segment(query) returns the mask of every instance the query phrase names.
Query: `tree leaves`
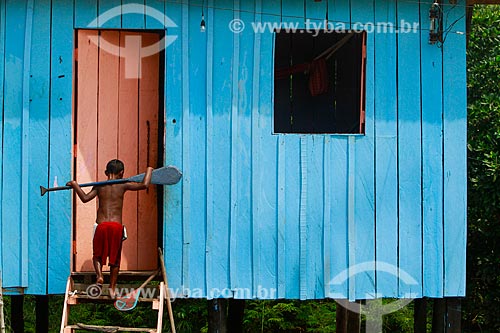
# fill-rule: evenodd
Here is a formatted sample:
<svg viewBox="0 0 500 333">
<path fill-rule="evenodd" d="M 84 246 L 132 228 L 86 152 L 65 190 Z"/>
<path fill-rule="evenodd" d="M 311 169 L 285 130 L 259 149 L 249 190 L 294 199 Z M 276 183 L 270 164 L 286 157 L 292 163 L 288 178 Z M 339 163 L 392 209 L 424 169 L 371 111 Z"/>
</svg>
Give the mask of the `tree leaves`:
<svg viewBox="0 0 500 333">
<path fill-rule="evenodd" d="M 475 5 L 471 33 L 467 52 L 468 78 L 468 126 L 468 224 L 467 298 L 464 304 L 464 318 L 468 329 L 472 331 L 500 331 L 500 318 L 497 313 L 500 305 L 500 147 L 500 6 L 479 6 Z"/>
</svg>

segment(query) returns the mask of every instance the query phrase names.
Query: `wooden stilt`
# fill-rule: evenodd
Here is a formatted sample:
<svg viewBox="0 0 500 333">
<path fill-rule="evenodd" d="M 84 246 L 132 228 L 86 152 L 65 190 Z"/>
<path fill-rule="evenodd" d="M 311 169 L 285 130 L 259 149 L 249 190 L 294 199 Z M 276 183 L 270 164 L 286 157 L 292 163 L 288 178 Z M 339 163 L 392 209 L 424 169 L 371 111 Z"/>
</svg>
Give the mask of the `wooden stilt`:
<svg viewBox="0 0 500 333">
<path fill-rule="evenodd" d="M 352 333 L 359 333 L 361 328 L 361 318 L 360 314 L 361 310 L 360 303 L 355 302 L 357 308 L 356 312 L 351 311 L 347 311 L 348 313 L 347 312 L 348 321 L 347 319 L 348 324 L 347 328 L 347 332 Z"/>
<path fill-rule="evenodd" d="M 37 295 L 36 297 L 35 295 L 36 303 L 36 332 L 48 332 L 49 326 L 49 307 L 48 296 L 46 295 Z"/>
<path fill-rule="evenodd" d="M 238 333 L 243 332 L 243 322 L 245 306 L 246 303 L 244 299 L 228 299 L 228 315 L 227 322 L 228 331 L 234 333 Z"/>
<path fill-rule="evenodd" d="M 14 333 L 24 333 L 24 320 L 23 309 L 24 295 L 14 295 L 16 296 L 11 296 L 11 318 L 12 328 Z"/>
<path fill-rule="evenodd" d="M 446 316 L 447 320 L 446 327 L 446 333 L 462 333 L 461 326 L 461 320 L 462 322 L 461 313 L 461 298 L 446 298 L 446 308 L 447 313 Z"/>
<path fill-rule="evenodd" d="M 427 301 L 424 297 L 420 299 L 416 299 L 414 302 L 414 332 L 417 333 L 426 333 L 427 331 Z"/>
<path fill-rule="evenodd" d="M 1 271 L 0 272 L 0 331 L 1 333 L 5 333 L 6 331 L 5 325 L 4 310 L 3 292 L 3 288 L 1 276 L 2 276 Z"/>
<path fill-rule="evenodd" d="M 352 306 L 356 311 L 354 312 L 350 311 L 337 302 L 336 307 L 336 326 L 337 324 L 336 333 L 359 333 L 361 328 L 360 303 L 354 302 L 356 303 L 351 303 L 350 307 Z"/>
<path fill-rule="evenodd" d="M 434 299 L 433 310 L 432 329 L 432 333 L 444 333 L 445 331 L 445 325 L 446 321 L 445 317 L 446 313 L 446 302 L 444 298 L 437 298 L 439 299 Z"/>
<path fill-rule="evenodd" d="M 348 311 L 343 307 L 340 304 L 336 303 L 336 332 L 339 333 L 348 333 L 347 328 L 347 322 L 348 318 L 347 313 Z"/>
<path fill-rule="evenodd" d="M 213 299 L 208 301 L 208 333 L 228 333 L 227 326 L 227 299 Z"/>
</svg>

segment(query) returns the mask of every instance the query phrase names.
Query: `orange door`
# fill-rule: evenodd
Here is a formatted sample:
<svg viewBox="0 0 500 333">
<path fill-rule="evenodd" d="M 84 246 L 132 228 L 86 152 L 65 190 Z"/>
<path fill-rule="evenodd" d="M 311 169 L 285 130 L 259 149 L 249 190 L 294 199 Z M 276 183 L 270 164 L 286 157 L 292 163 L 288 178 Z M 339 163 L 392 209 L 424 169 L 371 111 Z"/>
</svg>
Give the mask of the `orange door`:
<svg viewBox="0 0 500 333">
<path fill-rule="evenodd" d="M 125 163 L 125 178 L 144 172 L 147 166 L 158 167 L 159 79 L 160 52 L 149 52 L 150 56 L 141 55 L 141 51 L 150 45 L 155 45 L 161 37 L 156 33 L 143 33 L 116 31 L 78 30 L 76 57 L 75 105 L 75 179 L 80 183 L 107 180 L 104 171 L 108 161 L 117 158 Z M 127 192 L 125 196 L 123 215 L 123 222 L 127 229 L 128 238 L 123 244 L 121 270 L 151 270 L 157 267 L 157 248 L 158 216 L 156 187 L 152 186 L 148 191 Z M 92 236 L 98 202 L 94 200 L 85 204 L 75 199 L 74 238 L 74 255 L 73 268 L 75 272 L 93 271 L 92 260 Z"/>
</svg>

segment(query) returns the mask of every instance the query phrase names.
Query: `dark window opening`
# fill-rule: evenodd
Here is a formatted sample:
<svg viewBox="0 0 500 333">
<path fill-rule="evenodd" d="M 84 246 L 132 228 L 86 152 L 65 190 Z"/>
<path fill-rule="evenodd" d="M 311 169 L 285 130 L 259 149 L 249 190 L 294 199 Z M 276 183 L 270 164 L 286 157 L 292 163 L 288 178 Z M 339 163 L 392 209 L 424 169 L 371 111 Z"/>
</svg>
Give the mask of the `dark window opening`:
<svg viewBox="0 0 500 333">
<path fill-rule="evenodd" d="M 339 32 L 325 31 L 317 32 L 298 31 L 294 32 L 277 31 L 275 43 L 274 112 L 274 133 L 340 134 L 364 134 L 365 104 L 365 67 L 366 33 L 353 31 Z"/>
</svg>

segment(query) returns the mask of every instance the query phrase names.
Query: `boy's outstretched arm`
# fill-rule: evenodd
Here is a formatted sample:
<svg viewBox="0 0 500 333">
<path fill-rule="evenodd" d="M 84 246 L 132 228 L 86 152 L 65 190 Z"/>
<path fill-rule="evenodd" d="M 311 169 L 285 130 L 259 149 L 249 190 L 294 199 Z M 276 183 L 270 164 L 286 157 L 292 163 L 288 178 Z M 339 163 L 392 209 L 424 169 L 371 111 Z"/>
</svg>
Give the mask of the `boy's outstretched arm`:
<svg viewBox="0 0 500 333">
<path fill-rule="evenodd" d="M 143 190 L 148 188 L 151 182 L 152 175 L 153 169 L 152 167 L 148 167 L 147 169 L 142 183 L 134 183 L 130 182 L 125 184 L 126 186 L 126 190 L 130 190 L 134 191 Z"/>
<path fill-rule="evenodd" d="M 74 180 L 67 183 L 66 186 L 71 186 L 74 190 L 82 202 L 84 203 L 88 202 L 97 196 L 97 192 L 94 187 L 89 193 L 85 193 L 76 181 L 75 182 Z"/>
</svg>

